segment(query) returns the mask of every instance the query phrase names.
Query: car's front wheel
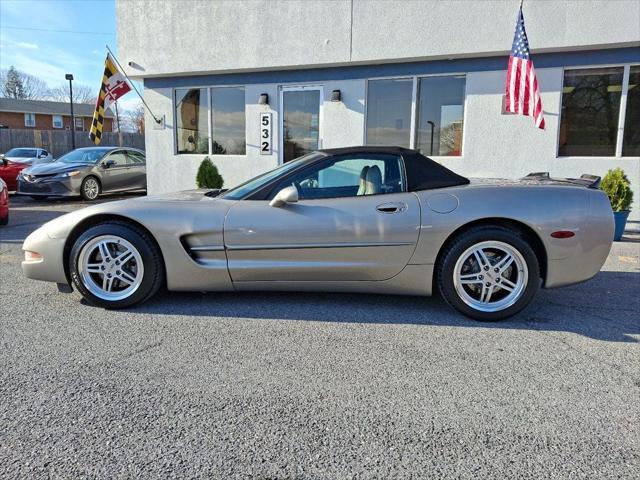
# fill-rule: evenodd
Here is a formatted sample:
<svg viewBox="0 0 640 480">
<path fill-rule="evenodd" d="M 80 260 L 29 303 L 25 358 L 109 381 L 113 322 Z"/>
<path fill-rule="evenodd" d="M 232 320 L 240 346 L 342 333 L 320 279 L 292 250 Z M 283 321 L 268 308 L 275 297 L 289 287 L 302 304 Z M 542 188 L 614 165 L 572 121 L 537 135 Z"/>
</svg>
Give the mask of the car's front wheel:
<svg viewBox="0 0 640 480">
<path fill-rule="evenodd" d="M 517 313 L 528 305 L 540 286 L 540 267 L 535 252 L 525 238 L 516 231 L 500 227 L 479 227 L 470 230 L 456 238 L 447 246 L 438 265 L 437 276 L 438 287 L 446 302 L 465 315 L 478 320 L 490 321 L 504 319 Z"/>
<path fill-rule="evenodd" d="M 112 309 L 129 307 L 147 300 L 159 290 L 164 281 L 164 270 L 160 252 L 153 239 L 144 231 L 131 224 L 119 222 L 107 222 L 92 227 L 79 236 L 72 247 L 69 258 L 69 269 L 74 285 L 87 301 L 94 305 Z"/>
<path fill-rule="evenodd" d="M 95 177 L 89 176 L 84 179 L 81 185 L 80 193 L 83 199 L 89 201 L 97 199 L 100 193 L 100 183 Z"/>
</svg>

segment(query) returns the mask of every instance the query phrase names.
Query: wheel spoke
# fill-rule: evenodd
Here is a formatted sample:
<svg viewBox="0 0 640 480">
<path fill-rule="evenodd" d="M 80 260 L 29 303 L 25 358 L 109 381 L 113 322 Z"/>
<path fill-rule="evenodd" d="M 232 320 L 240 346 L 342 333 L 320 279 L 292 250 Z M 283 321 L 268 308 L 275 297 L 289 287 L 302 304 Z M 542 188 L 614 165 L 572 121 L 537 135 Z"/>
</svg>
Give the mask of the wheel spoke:
<svg viewBox="0 0 640 480">
<path fill-rule="evenodd" d="M 491 264 L 488 258 L 484 252 L 482 248 L 479 248 L 475 250 L 474 249 L 473 253 L 480 267 L 481 268 L 485 266 L 491 266 Z"/>
<path fill-rule="evenodd" d="M 120 266 L 122 266 L 128 262 L 132 257 L 133 259 L 133 253 L 131 250 L 127 249 L 125 251 L 116 257 L 115 256 L 115 260 L 117 263 L 118 261 Z"/>
<path fill-rule="evenodd" d="M 501 277 L 501 281 L 500 284 L 501 288 L 502 288 L 508 291 L 513 291 L 517 286 L 515 283 L 510 280 L 505 278 L 506 277 Z"/>
<path fill-rule="evenodd" d="M 104 261 L 110 258 L 111 256 L 107 246 L 106 242 L 101 242 L 98 246 L 101 255 L 103 260 Z"/>
<path fill-rule="evenodd" d="M 495 265 L 495 268 L 498 268 L 499 273 L 501 273 L 505 271 L 514 261 L 513 255 L 507 254 Z"/>
<path fill-rule="evenodd" d="M 94 263 L 92 264 L 87 264 L 86 271 L 90 273 L 103 273 L 102 268 L 101 268 L 103 264 L 101 263 Z"/>
<path fill-rule="evenodd" d="M 459 278 L 461 284 L 475 284 L 482 283 L 482 281 L 479 277 L 479 274 L 475 273 L 476 274 L 471 274 L 461 275 Z"/>
<path fill-rule="evenodd" d="M 113 284 L 113 277 L 109 278 L 106 274 L 105 276 L 104 274 L 103 279 L 102 289 L 106 291 L 106 292 L 110 292 L 112 288 Z"/>
<path fill-rule="evenodd" d="M 492 285 L 489 286 L 483 285 L 480 298 L 480 302 L 483 303 L 489 303 L 494 290 L 494 286 Z"/>
<path fill-rule="evenodd" d="M 129 284 L 133 284 L 135 281 L 135 277 L 124 270 L 122 270 L 119 276 L 120 279 Z"/>
</svg>

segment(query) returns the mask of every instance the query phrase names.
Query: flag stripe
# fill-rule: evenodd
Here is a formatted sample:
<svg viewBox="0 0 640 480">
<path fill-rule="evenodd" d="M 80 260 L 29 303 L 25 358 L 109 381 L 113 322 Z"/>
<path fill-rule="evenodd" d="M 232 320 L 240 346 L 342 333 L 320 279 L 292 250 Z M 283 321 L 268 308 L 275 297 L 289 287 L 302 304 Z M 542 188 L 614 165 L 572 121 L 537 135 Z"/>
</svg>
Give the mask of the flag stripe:
<svg viewBox="0 0 640 480">
<path fill-rule="evenodd" d="M 545 124 L 539 87 L 533 63 L 530 57 L 529 45 L 525 29 L 523 13 L 520 7 L 518 14 L 514 39 L 507 69 L 505 101 L 505 110 L 509 112 L 529 116 L 533 116 L 535 125 L 544 130 Z"/>
</svg>

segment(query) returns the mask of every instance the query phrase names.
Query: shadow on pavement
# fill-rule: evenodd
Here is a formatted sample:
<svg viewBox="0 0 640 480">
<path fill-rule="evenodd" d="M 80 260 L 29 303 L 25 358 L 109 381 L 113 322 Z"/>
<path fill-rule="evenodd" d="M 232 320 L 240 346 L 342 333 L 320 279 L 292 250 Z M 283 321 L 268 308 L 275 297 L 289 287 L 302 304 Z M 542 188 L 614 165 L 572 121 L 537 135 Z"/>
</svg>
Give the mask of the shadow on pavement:
<svg viewBox="0 0 640 480">
<path fill-rule="evenodd" d="M 582 284 L 561 289 L 541 290 L 528 308 L 513 318 L 499 322 L 476 322 L 461 315 L 451 309 L 437 296 L 430 298 L 381 295 L 250 292 L 201 294 L 166 292 L 131 311 L 158 315 L 211 316 L 213 321 L 219 317 L 333 322 L 342 323 L 434 325 L 481 328 L 571 332 L 598 340 L 621 342 L 639 342 L 633 335 L 640 335 L 640 303 L 638 295 L 640 288 L 640 274 L 627 272 L 602 272 L 593 279 Z"/>
</svg>

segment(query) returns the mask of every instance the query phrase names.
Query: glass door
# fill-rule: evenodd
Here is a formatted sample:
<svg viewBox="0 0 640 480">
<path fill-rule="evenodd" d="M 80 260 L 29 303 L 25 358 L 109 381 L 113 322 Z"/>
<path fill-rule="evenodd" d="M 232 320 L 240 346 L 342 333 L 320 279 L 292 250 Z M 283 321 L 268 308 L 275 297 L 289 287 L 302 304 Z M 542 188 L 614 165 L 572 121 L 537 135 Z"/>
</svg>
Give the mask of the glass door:
<svg viewBox="0 0 640 480">
<path fill-rule="evenodd" d="M 298 86 L 296 87 L 282 87 L 281 94 L 281 141 L 282 161 L 287 162 L 317 149 L 321 147 L 320 132 L 320 120 L 322 92 L 322 86 Z"/>
</svg>

